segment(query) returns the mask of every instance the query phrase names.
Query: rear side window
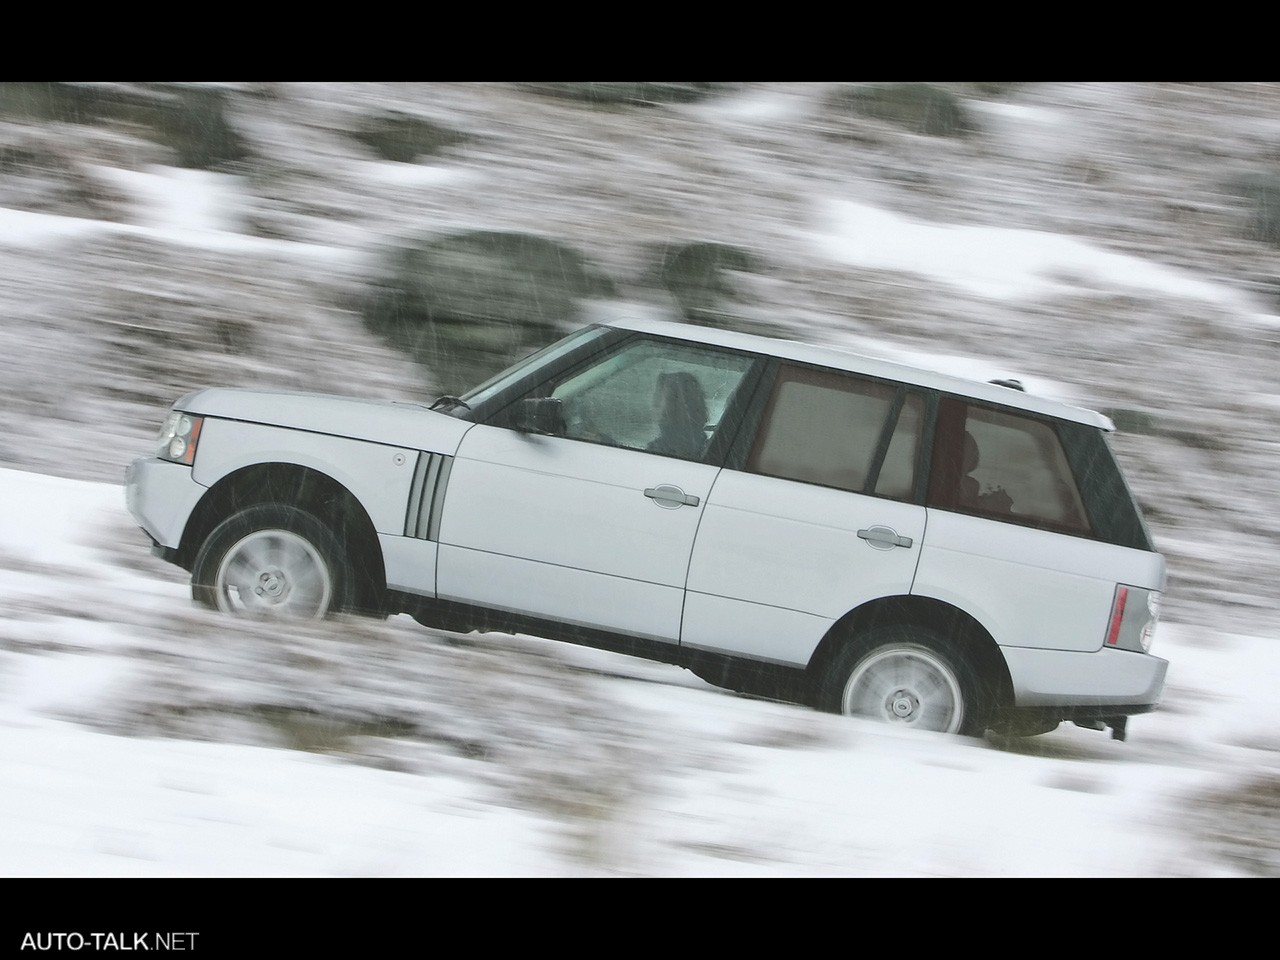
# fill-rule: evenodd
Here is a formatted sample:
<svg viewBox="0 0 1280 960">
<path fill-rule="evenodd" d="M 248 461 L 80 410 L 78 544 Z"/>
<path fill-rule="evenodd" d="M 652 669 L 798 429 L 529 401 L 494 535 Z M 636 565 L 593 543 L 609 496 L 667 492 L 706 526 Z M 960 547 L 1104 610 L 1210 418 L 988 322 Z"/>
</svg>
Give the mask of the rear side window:
<svg viewBox="0 0 1280 960">
<path fill-rule="evenodd" d="M 983 408 L 950 397 L 941 400 L 929 492 L 929 505 L 1082 535 L 1092 535 L 1090 518 L 1056 424 L 1012 411 Z"/>
<path fill-rule="evenodd" d="M 924 406 L 919 395 L 907 394 L 895 385 L 869 381 L 838 372 L 785 365 L 779 371 L 745 467 L 751 472 L 851 491 L 909 500 L 914 490 Z"/>
</svg>

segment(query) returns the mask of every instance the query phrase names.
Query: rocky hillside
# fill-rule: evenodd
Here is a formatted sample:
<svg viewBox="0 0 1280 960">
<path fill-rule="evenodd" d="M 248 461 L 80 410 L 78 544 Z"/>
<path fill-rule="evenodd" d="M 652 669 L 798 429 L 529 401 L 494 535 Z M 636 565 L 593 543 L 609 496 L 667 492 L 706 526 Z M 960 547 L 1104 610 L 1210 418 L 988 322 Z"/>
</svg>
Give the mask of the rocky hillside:
<svg viewBox="0 0 1280 960">
<path fill-rule="evenodd" d="M 19 213 L 0 234 L 0 465 L 116 482 L 175 397 L 203 384 L 261 385 L 397 398 L 426 398 L 459 388 L 582 320 L 601 299 L 655 304 L 694 321 L 802 337 L 998 359 L 1002 366 L 1065 385 L 1122 427 L 1114 442 L 1172 566 L 1168 616 L 1246 631 L 1277 626 L 1275 585 L 1280 576 L 1280 448 L 1272 432 L 1280 409 L 1280 85 L 599 83 L 595 84 L 8 84 L 0 86 L 0 214 Z M 831 200 L 852 200 L 925 223 L 979 225 L 1062 234 L 1178 271 L 1218 297 L 1157 295 L 1063 274 L 1044 297 L 980 297 L 925 276 L 832 263 L 812 241 Z M 154 227 L 144 176 L 162 166 L 224 188 L 215 210 L 224 243 Z"/>
</svg>

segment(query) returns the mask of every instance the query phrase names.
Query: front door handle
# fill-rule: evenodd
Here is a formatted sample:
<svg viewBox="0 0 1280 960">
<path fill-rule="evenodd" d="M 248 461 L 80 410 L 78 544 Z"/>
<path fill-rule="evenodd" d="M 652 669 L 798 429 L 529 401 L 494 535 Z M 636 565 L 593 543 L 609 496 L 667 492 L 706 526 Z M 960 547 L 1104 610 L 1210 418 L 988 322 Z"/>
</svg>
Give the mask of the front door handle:
<svg viewBox="0 0 1280 960">
<path fill-rule="evenodd" d="M 913 542 L 912 538 L 900 536 L 893 529 L 883 526 L 873 526 L 873 527 L 857 530 L 857 536 L 867 541 L 870 546 L 879 549 L 891 549 L 895 547 L 911 548 Z"/>
<path fill-rule="evenodd" d="M 687 495 L 680 488 L 670 484 L 663 484 L 656 487 L 646 488 L 643 496 L 650 498 L 659 506 L 670 509 L 674 509 L 684 505 L 697 506 L 701 499 L 694 495 Z"/>
</svg>

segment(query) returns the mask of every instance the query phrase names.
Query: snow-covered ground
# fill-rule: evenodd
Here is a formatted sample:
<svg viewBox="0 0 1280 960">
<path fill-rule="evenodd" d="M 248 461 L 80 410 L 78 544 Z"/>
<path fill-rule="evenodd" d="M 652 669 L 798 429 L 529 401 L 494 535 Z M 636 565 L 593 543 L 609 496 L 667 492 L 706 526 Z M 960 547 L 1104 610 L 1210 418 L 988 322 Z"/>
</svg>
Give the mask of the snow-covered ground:
<svg viewBox="0 0 1280 960">
<path fill-rule="evenodd" d="M 1119 435 L 1116 444 L 1171 562 L 1171 592 L 1153 652 L 1172 662 L 1162 709 L 1131 721 L 1127 743 L 1071 726 L 1015 744 L 909 734 L 715 690 L 681 670 L 525 637 L 440 635 L 399 616 L 384 623 L 345 620 L 270 631 L 193 608 L 182 573 L 151 558 L 114 482 L 165 412 L 137 391 L 148 375 L 185 392 L 182 337 L 197 327 L 174 325 L 162 356 L 147 355 L 168 315 L 208 301 L 212 321 L 259 326 L 277 351 L 192 365 L 286 388 L 330 382 L 349 392 L 417 397 L 409 362 L 393 358 L 313 290 L 361 269 L 381 233 L 352 219 L 290 240 L 246 236 L 242 216 L 258 202 L 239 178 L 152 165 L 96 172 L 124 200 L 114 221 L 0 208 L 0 425 L 0 502 L 0 876 L 1280 876 L 1280 753 L 1272 689 L 1279 674 L 1275 420 L 1277 302 L 1220 269 L 1225 247 L 1175 245 L 1151 211 L 1174 209 L 1200 227 L 1225 215 L 1201 199 L 1165 195 L 1117 151 L 1227 156 L 1230 135 L 1259 157 L 1280 135 L 1280 115 L 1205 111 L 1202 125 L 1167 126 L 1200 92 L 1094 85 L 1028 95 L 1032 105 L 987 104 L 988 144 L 952 164 L 952 145 L 865 141 L 880 167 L 840 179 L 843 144 L 819 136 L 785 153 L 811 132 L 809 91 L 786 86 L 652 116 L 681 158 L 687 128 L 720 153 L 704 196 L 674 194 L 727 229 L 738 219 L 777 243 L 779 259 L 813 258 L 805 282 L 761 291 L 799 304 L 806 336 L 978 377 L 1018 376 L 1035 392 L 1159 417 L 1161 435 Z M 569 107 L 522 104 L 502 115 L 501 97 L 445 85 L 438 99 L 476 122 L 492 110 L 499 141 L 536 150 L 483 153 L 479 163 L 405 165 L 333 160 L 316 204 L 363 176 L 386 235 L 396 232 L 388 204 L 483 226 L 499 207 L 516 221 L 599 232 L 601 256 L 616 255 L 612 215 L 575 221 L 580 176 L 629 214 L 667 208 L 689 162 L 667 166 L 656 134 L 632 138 L 614 114 L 593 120 L 620 143 L 617 177 L 561 166 L 554 130 L 519 123 L 530 108 L 569 117 Z M 1274 250 L 1226 244 L 1258 276 L 1274 275 Z M 846 321 L 827 312 L 823 291 L 854 306 Z M 141 410 L 142 422 L 103 420 L 101 410 Z M 1096 184 L 1132 187 L 1123 204 Z M 1054 179 L 1089 158 L 1078 182 Z"/>
<path fill-rule="evenodd" d="M 0 469 L 0 872 L 7 876 L 253 876 L 1184 877 L 1274 876 L 1280 868 L 1280 839 L 1265 806 L 1277 779 L 1275 678 L 1280 675 L 1280 643 L 1165 623 L 1154 651 L 1172 661 L 1163 708 L 1133 720 L 1125 743 L 1074 726 L 1011 744 L 906 732 L 730 694 L 706 685 L 683 670 L 524 637 L 438 635 L 401 616 L 382 624 L 343 621 L 268 632 L 194 609 L 181 574 L 148 557 L 116 486 Z"/>
</svg>

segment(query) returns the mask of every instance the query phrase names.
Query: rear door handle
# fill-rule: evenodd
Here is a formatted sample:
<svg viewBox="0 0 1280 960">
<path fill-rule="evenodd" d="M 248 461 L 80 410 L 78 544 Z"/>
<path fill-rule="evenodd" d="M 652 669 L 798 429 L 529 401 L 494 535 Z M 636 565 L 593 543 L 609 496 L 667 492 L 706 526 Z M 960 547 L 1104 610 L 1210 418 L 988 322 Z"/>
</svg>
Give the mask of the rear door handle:
<svg viewBox="0 0 1280 960">
<path fill-rule="evenodd" d="M 880 549 L 890 549 L 894 547 L 910 548 L 913 543 L 912 538 L 900 536 L 893 529 L 883 526 L 873 526 L 873 527 L 857 530 L 857 536 L 865 540 L 873 547 Z"/>
<path fill-rule="evenodd" d="M 687 495 L 680 488 L 670 484 L 663 484 L 656 487 L 646 488 L 644 492 L 644 496 L 654 500 L 657 505 L 670 509 L 674 509 L 684 505 L 697 506 L 700 502 L 700 497 L 693 495 Z"/>
</svg>

